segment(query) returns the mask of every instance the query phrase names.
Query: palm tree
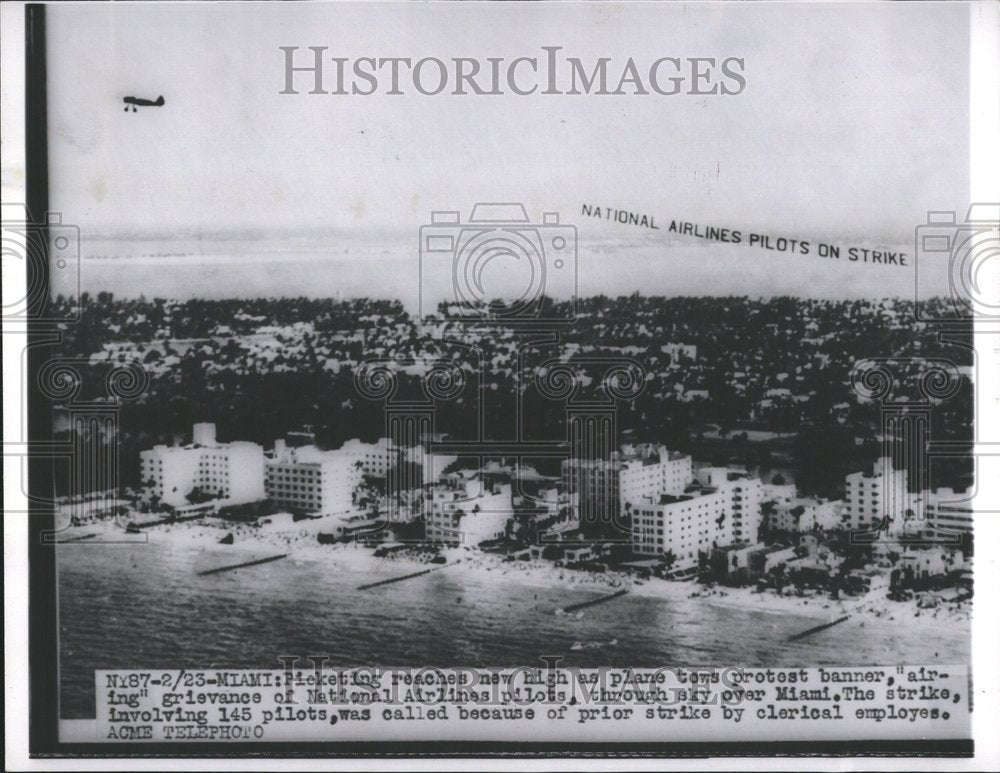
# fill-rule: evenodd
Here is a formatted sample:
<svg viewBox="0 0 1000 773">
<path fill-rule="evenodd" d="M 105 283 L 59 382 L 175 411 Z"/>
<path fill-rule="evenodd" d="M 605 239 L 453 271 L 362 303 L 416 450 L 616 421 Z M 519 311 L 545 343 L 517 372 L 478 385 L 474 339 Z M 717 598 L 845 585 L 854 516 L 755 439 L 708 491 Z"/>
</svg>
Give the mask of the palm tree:
<svg viewBox="0 0 1000 773">
<path fill-rule="evenodd" d="M 670 549 L 663 555 L 662 560 L 665 566 L 666 571 L 669 572 L 673 566 L 676 562 L 677 558 L 673 550 Z"/>
<path fill-rule="evenodd" d="M 200 504 L 209 501 L 213 498 L 213 495 L 203 490 L 201 487 L 195 486 L 186 496 L 187 501 L 191 504 Z"/>
</svg>

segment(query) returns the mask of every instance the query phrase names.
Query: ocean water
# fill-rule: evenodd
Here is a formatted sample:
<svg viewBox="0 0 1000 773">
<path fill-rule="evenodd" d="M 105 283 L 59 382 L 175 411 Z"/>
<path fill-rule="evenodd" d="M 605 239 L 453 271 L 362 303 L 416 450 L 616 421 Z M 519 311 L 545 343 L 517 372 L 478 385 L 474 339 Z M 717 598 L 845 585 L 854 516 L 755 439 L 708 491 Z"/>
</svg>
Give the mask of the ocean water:
<svg viewBox="0 0 1000 773">
<path fill-rule="evenodd" d="M 794 643 L 788 637 L 829 618 L 714 605 L 711 600 L 630 595 L 585 610 L 582 617 L 555 615 L 555 609 L 601 595 L 601 590 L 538 587 L 499 573 L 464 573 L 455 567 L 373 590 L 356 590 L 363 583 L 407 573 L 390 562 L 374 562 L 371 571 L 347 570 L 335 563 L 289 559 L 214 575 L 198 577 L 197 570 L 239 562 L 219 547 L 203 553 L 165 544 L 80 544 L 59 546 L 59 628 L 61 717 L 71 719 L 94 717 L 94 669 L 235 668 L 280 668 L 279 655 L 326 656 L 330 666 L 400 666 L 543 667 L 542 656 L 560 656 L 561 665 L 587 667 L 895 665 L 969 662 L 969 626 L 916 628 L 905 620 L 855 619 Z M 590 649 L 572 650 L 577 641 L 600 645 Z"/>
</svg>

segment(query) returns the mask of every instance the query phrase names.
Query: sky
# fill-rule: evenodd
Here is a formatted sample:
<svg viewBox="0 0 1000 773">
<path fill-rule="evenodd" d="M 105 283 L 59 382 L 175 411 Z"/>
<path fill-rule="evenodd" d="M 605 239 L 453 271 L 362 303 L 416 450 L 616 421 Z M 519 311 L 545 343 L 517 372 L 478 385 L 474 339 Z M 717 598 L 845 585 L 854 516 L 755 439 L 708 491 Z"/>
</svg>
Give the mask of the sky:
<svg viewBox="0 0 1000 773">
<path fill-rule="evenodd" d="M 411 240 L 435 209 L 468 212 L 476 201 L 521 201 L 536 221 L 543 211 L 556 211 L 586 229 L 580 239 L 629 244 L 629 226 L 579 220 L 584 203 L 648 214 L 662 227 L 673 219 L 809 240 L 906 250 L 928 210 L 966 208 L 969 196 L 967 10 L 958 4 L 616 4 L 232 4 L 97 4 L 48 6 L 51 204 L 93 238 L 149 233 L 187 238 L 224 233 L 322 234 L 349 231 Z M 663 56 L 743 57 L 747 87 L 738 96 L 424 96 L 284 95 L 284 46 L 329 46 L 329 56 L 535 57 L 554 44 L 566 55 L 650 62 Z M 716 290 L 760 295 L 802 262 L 788 256 L 724 247 L 711 250 Z M 802 293 L 826 281 L 825 294 L 905 294 L 914 284 L 910 269 L 873 274 L 811 262 Z M 640 290 L 664 265 L 662 255 L 630 269 L 626 285 Z M 166 106 L 125 113 L 121 100 L 126 95 L 154 98 L 163 94 Z M 680 268 L 696 262 L 701 246 L 693 243 Z"/>
</svg>

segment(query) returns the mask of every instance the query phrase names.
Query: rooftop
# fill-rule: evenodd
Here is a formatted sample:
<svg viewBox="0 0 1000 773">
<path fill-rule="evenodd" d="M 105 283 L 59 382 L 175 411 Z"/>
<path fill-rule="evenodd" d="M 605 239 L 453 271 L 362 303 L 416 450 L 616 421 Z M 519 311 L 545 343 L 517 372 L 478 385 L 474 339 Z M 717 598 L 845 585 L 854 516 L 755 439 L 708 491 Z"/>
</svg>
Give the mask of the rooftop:
<svg viewBox="0 0 1000 773">
<path fill-rule="evenodd" d="M 749 548 L 753 545 L 748 542 L 736 542 L 717 547 L 716 549 L 722 551 L 740 550 Z"/>
<path fill-rule="evenodd" d="M 776 545 L 771 545 L 763 548 L 761 552 L 766 555 L 772 554 L 780 551 L 793 550 L 794 552 L 794 546 Z"/>
<path fill-rule="evenodd" d="M 695 497 L 682 495 L 666 494 L 661 494 L 659 504 L 664 505 L 691 500 Z"/>
</svg>

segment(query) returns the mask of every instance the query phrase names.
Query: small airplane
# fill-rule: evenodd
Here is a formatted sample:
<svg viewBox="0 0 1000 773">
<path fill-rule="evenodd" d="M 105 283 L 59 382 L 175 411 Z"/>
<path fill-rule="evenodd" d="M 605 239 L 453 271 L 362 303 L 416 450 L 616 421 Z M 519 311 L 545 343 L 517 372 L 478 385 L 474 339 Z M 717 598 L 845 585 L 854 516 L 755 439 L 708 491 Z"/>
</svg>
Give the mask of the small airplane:
<svg viewBox="0 0 1000 773">
<path fill-rule="evenodd" d="M 138 106 L 151 107 L 157 107 L 162 106 L 165 104 L 163 96 L 161 94 L 155 101 L 131 96 L 127 96 L 123 100 L 126 106 L 124 109 L 127 113 L 131 105 L 132 112 L 136 112 Z"/>
</svg>

